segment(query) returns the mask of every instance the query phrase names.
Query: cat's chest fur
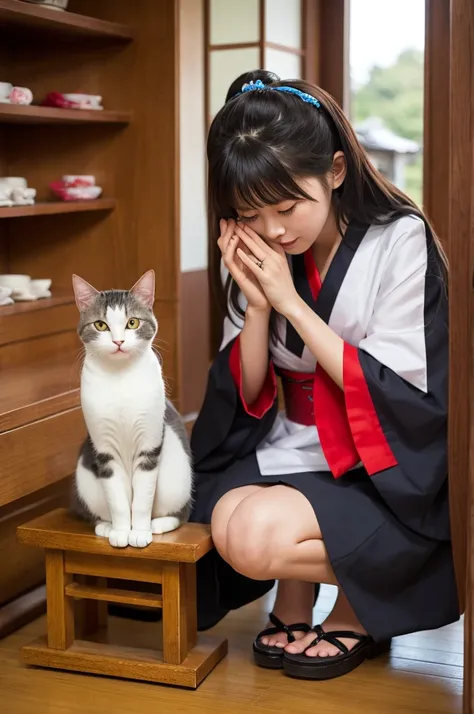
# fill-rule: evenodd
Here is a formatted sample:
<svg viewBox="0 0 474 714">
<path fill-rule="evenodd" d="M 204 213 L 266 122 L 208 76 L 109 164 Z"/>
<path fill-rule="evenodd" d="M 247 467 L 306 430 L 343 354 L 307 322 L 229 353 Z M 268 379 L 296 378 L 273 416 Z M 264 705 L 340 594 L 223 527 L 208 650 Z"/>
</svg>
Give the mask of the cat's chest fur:
<svg viewBox="0 0 474 714">
<path fill-rule="evenodd" d="M 110 371 L 95 363 L 85 363 L 81 379 L 81 403 L 87 427 L 93 443 L 97 451 L 109 453 L 125 462 L 133 462 L 141 451 L 153 449 L 161 443 L 165 408 L 165 392 L 160 366 L 154 354 L 150 351 L 125 369 Z"/>
</svg>

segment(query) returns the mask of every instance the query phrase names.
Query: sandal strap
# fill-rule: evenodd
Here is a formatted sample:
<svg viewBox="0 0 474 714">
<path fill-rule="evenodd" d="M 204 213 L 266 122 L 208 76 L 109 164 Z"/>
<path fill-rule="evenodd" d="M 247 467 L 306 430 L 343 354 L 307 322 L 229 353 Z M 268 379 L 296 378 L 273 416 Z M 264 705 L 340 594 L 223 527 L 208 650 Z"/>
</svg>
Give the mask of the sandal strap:
<svg viewBox="0 0 474 714">
<path fill-rule="evenodd" d="M 322 625 L 316 625 L 313 629 L 317 636 L 309 646 L 307 649 L 315 646 L 324 640 L 337 647 L 343 654 L 347 655 L 350 651 L 348 647 L 339 640 L 340 637 L 357 640 L 358 642 L 362 642 L 370 636 L 350 631 L 335 631 L 325 632 L 321 626 Z"/>
<path fill-rule="evenodd" d="M 306 623 L 296 623 L 288 625 L 282 622 L 277 616 L 272 613 L 269 614 L 269 619 L 275 627 L 268 628 L 260 633 L 259 634 L 259 639 L 262 637 L 277 634 L 283 632 L 287 635 L 288 643 L 292 643 L 296 641 L 296 639 L 293 632 L 304 632 L 306 633 L 311 631 L 311 627 Z"/>
</svg>

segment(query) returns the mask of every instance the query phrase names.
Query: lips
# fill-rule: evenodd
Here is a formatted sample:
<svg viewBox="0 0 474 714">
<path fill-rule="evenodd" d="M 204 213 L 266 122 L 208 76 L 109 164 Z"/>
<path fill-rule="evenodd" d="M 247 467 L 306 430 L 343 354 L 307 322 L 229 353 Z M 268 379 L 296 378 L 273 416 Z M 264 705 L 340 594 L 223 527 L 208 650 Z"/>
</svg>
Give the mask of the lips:
<svg viewBox="0 0 474 714">
<path fill-rule="evenodd" d="M 280 244 L 281 247 L 286 248 L 293 247 L 291 246 L 295 245 L 298 239 L 296 239 L 294 240 L 289 242 L 283 243 Z"/>
</svg>

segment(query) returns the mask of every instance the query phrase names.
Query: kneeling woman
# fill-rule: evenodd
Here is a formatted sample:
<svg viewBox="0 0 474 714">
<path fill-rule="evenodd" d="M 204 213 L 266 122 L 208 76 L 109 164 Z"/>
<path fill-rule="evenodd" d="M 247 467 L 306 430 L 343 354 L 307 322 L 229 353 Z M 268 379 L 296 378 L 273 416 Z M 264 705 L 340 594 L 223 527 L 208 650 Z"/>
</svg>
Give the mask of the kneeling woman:
<svg viewBox="0 0 474 714">
<path fill-rule="evenodd" d="M 450 537 L 447 467 L 448 312 L 445 256 L 424 215 L 411 200 L 374 170 L 342 111 L 326 92 L 307 83 L 275 81 L 247 83 L 218 113 L 211 126 L 208 142 L 210 205 L 216 236 L 213 272 L 216 290 L 222 290 L 222 275 L 228 273 L 223 295 L 226 312 L 221 348 L 211 368 L 205 400 L 191 437 L 197 477 L 193 521 L 210 522 L 216 550 L 204 558 L 198 571 L 199 627 L 205 630 L 228 612 L 262 596 L 279 580 L 278 593 L 268 629 L 257 636 L 253 647 L 256 664 L 283 668 L 288 675 L 321 679 L 343 675 L 366 659 L 388 650 L 392 636 L 445 625 L 460 617 Z M 340 591 L 333 611 L 321 625 L 310 622 L 318 582 L 337 585 Z M 286 410 L 278 414 L 276 376 L 281 376 Z"/>
</svg>

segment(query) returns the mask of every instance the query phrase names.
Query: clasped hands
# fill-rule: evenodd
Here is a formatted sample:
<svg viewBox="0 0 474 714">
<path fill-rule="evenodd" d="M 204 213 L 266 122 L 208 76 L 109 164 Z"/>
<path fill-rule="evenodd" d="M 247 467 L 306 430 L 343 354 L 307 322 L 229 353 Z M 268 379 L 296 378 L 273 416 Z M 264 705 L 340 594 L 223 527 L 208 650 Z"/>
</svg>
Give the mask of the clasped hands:
<svg viewBox="0 0 474 714">
<path fill-rule="evenodd" d="M 245 297 L 250 308 L 270 311 L 272 307 L 283 316 L 287 316 L 301 300 L 295 288 L 289 266 L 287 256 L 282 247 L 275 243 L 270 246 L 254 231 L 248 226 L 229 220 L 220 219 L 220 236 L 218 240 L 218 245 L 222 253 L 223 263 L 238 285 Z"/>
</svg>

